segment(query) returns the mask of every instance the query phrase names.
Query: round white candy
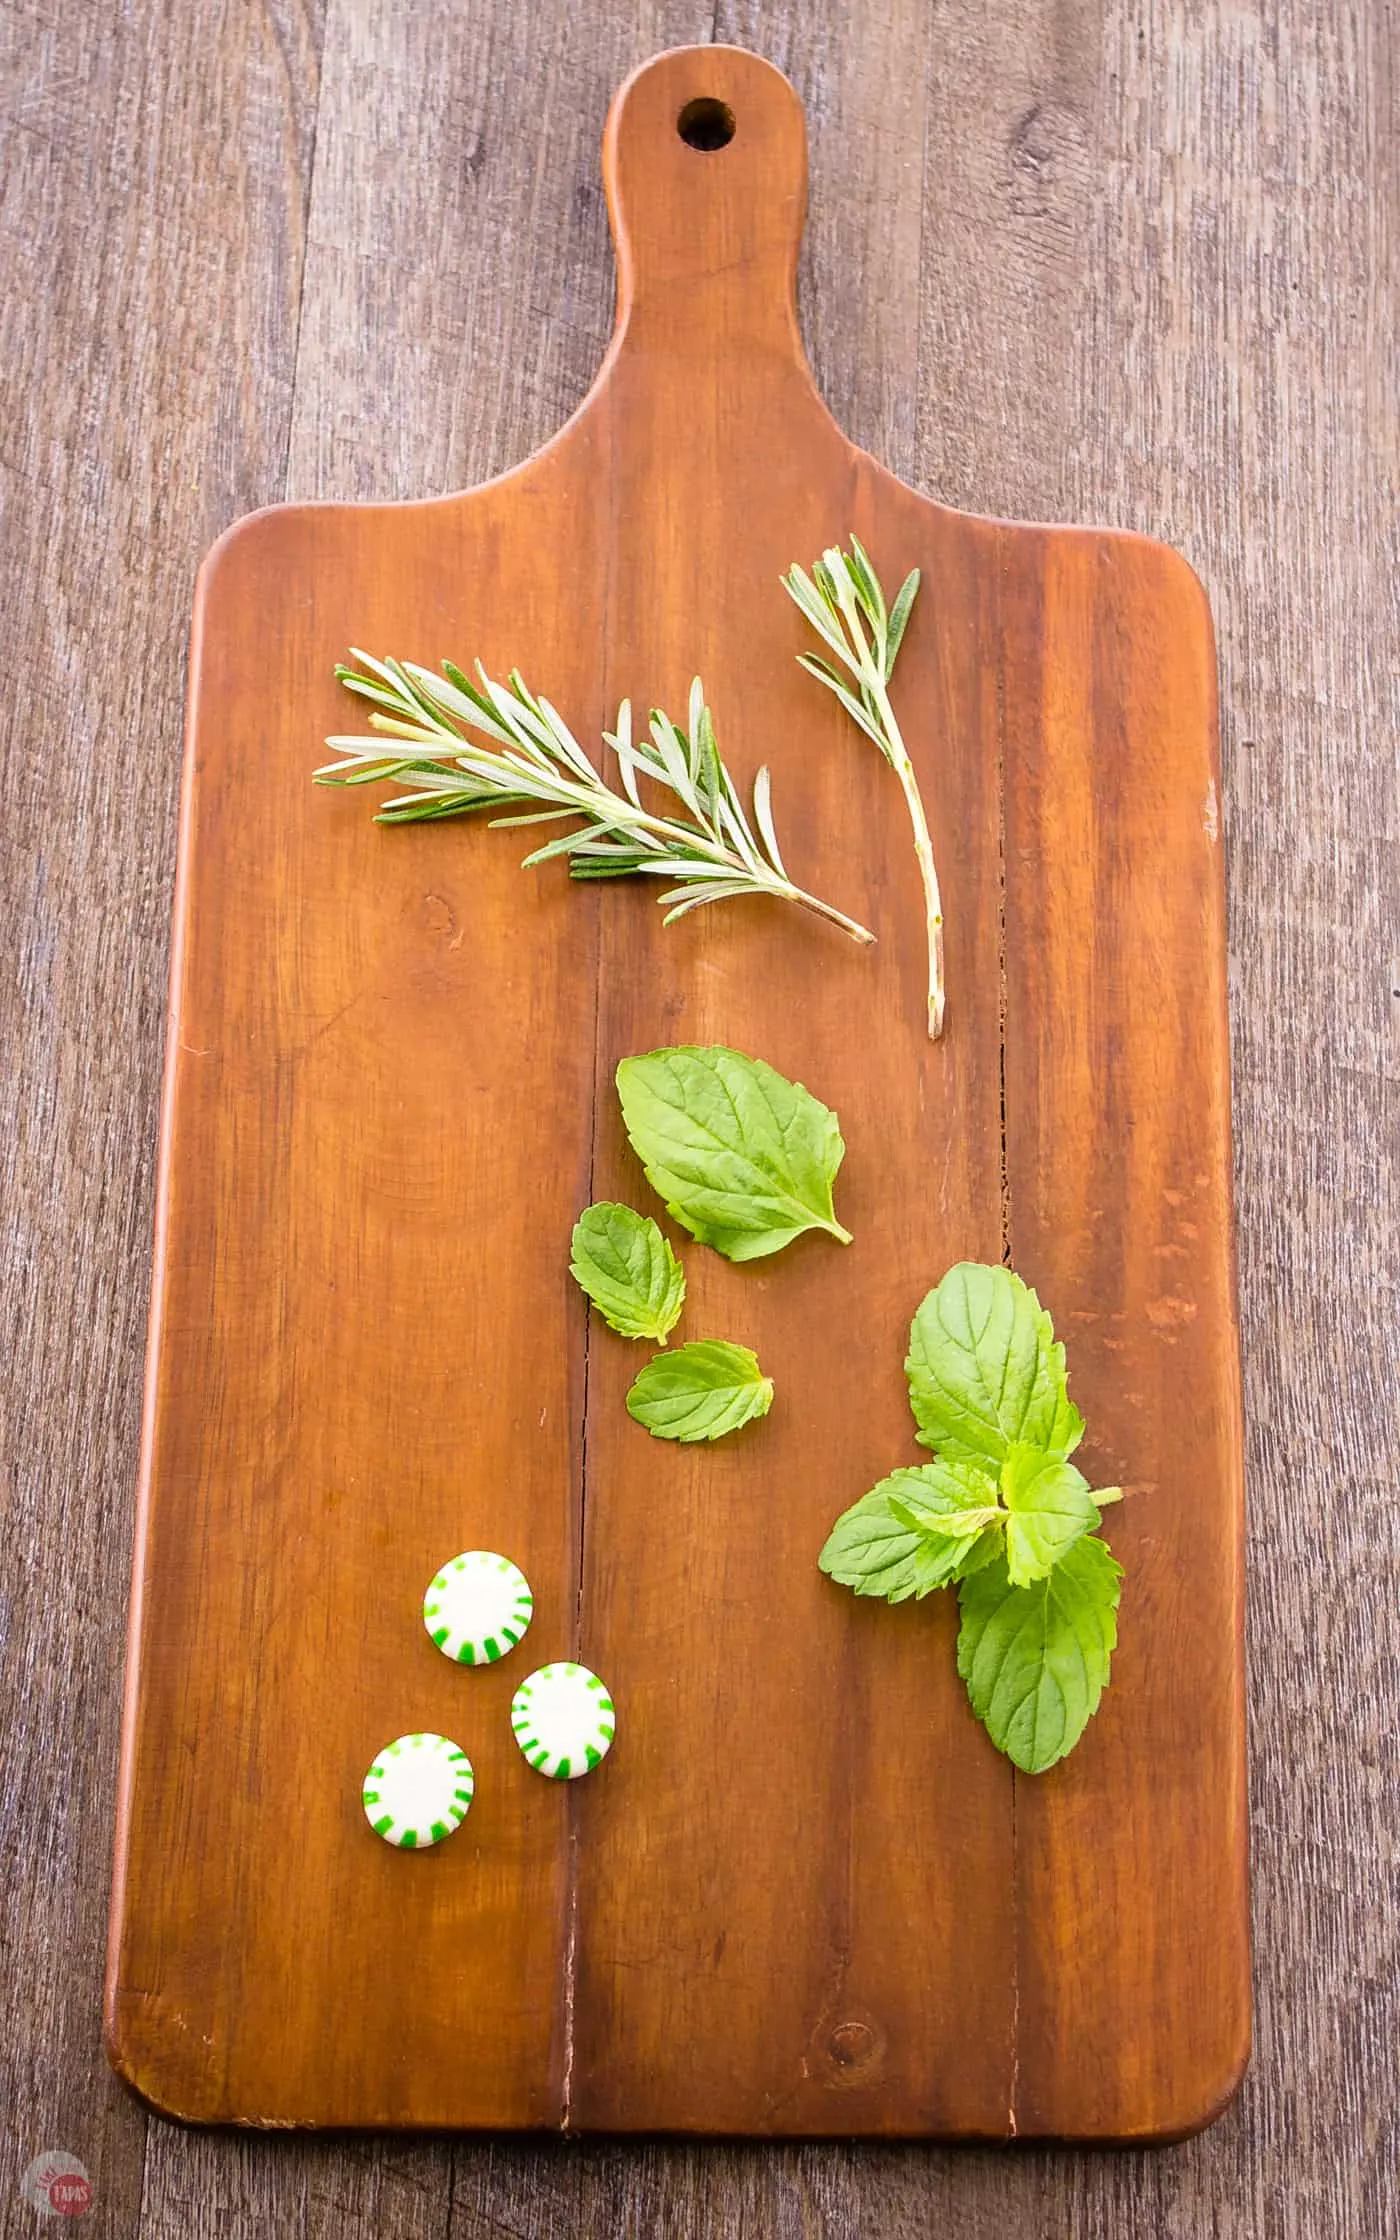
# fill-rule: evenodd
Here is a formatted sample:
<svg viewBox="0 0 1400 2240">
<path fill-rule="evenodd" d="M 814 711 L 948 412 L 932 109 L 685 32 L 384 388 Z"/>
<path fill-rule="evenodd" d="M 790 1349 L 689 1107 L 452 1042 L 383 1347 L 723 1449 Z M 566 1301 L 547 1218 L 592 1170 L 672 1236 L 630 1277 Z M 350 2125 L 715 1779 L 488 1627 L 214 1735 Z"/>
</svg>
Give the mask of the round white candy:
<svg viewBox="0 0 1400 2240">
<path fill-rule="evenodd" d="M 576 1779 L 598 1765 L 611 1746 L 615 1730 L 614 1705 L 602 1681 L 583 1666 L 570 1662 L 555 1662 L 538 1669 L 518 1689 L 512 1703 L 512 1724 L 517 1742 L 531 1767 L 555 1779 Z"/>
<path fill-rule="evenodd" d="M 497 1661 L 518 1643 L 531 1622 L 534 1601 L 526 1577 L 514 1563 L 494 1552 L 478 1550 L 463 1553 L 444 1566 L 434 1578 L 424 1598 L 424 1624 L 443 1655 L 466 1666 Z"/>
<path fill-rule="evenodd" d="M 381 1751 L 366 1775 L 362 1791 L 365 1813 L 374 1831 L 387 1842 L 401 1848 L 424 1849 L 441 1841 L 459 1827 L 472 1801 L 475 1780 L 470 1762 L 456 1742 L 431 1732 L 400 1736 Z"/>
</svg>

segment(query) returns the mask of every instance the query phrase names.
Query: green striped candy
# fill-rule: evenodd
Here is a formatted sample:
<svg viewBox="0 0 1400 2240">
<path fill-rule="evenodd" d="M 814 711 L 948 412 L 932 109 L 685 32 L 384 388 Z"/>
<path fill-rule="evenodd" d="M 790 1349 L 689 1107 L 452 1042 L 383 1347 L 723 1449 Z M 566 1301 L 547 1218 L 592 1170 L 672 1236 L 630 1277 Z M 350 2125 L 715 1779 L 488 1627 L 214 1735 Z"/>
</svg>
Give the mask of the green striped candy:
<svg viewBox="0 0 1400 2240">
<path fill-rule="evenodd" d="M 473 1550 L 457 1556 L 437 1573 L 424 1598 L 424 1624 L 437 1647 L 453 1661 L 470 1666 L 494 1662 L 509 1652 L 524 1635 L 533 1614 L 533 1597 L 525 1576 L 513 1562 L 491 1551 Z"/>
<path fill-rule="evenodd" d="M 448 1738 L 432 1733 L 415 1733 L 399 1737 L 382 1750 L 365 1776 L 362 1791 L 365 1813 L 375 1833 L 396 1847 L 422 1850 L 438 1843 L 458 1829 L 470 1806 L 474 1790 L 473 1768 L 462 1749 Z"/>
<path fill-rule="evenodd" d="M 519 1748 L 534 1769 L 554 1779 L 575 1779 L 596 1767 L 611 1747 L 615 1730 L 614 1705 L 602 1681 L 583 1666 L 570 1662 L 555 1662 L 538 1669 L 518 1688 L 512 1703 L 512 1725 Z"/>
</svg>

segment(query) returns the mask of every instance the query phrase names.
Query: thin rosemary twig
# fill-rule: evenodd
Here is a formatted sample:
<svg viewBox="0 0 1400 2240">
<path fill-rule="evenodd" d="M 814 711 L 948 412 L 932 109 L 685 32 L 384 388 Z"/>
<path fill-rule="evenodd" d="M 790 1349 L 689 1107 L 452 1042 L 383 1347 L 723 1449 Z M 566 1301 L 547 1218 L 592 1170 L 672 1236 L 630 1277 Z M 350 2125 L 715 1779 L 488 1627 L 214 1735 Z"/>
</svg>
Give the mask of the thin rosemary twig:
<svg viewBox="0 0 1400 2240">
<path fill-rule="evenodd" d="M 906 577 L 891 609 L 887 608 L 881 585 L 864 550 L 853 534 L 849 556 L 836 547 L 827 549 L 809 574 L 795 564 L 781 581 L 796 605 L 850 678 L 851 684 L 823 654 L 799 654 L 799 663 L 823 682 L 896 770 L 907 802 L 924 890 L 928 944 L 928 1032 L 933 1040 L 942 1033 L 945 1009 L 943 915 L 931 840 L 915 773 L 889 695 L 889 682 L 920 579 L 917 568 Z"/>
<path fill-rule="evenodd" d="M 616 729 L 603 735 L 617 762 L 622 791 L 610 788 L 550 703 L 530 692 L 517 670 L 502 685 L 477 664 L 477 682 L 448 662 L 441 677 L 414 663 L 378 659 L 352 648 L 361 668 L 337 667 L 339 681 L 373 706 L 370 722 L 380 737 L 334 735 L 326 741 L 342 758 L 314 773 L 323 785 L 356 785 L 393 779 L 411 790 L 382 806 L 377 821 L 395 823 L 433 819 L 486 809 L 524 809 L 524 813 L 490 817 L 492 825 L 512 826 L 578 820 L 574 828 L 527 855 L 525 867 L 564 855 L 576 880 L 651 874 L 676 881 L 660 895 L 667 923 L 707 904 L 757 892 L 789 900 L 829 920 L 861 944 L 875 939 L 863 925 L 791 881 L 783 863 L 773 822 L 769 770 L 761 767 L 754 782 L 752 822 L 716 746 L 713 722 L 698 677 L 692 685 L 685 732 L 661 710 L 652 710 L 649 738 L 634 741 L 630 702 L 621 702 Z M 676 798 L 680 812 L 662 816 L 644 806 L 637 781 L 644 777 Z M 386 751 L 384 735 L 404 745 Z"/>
</svg>

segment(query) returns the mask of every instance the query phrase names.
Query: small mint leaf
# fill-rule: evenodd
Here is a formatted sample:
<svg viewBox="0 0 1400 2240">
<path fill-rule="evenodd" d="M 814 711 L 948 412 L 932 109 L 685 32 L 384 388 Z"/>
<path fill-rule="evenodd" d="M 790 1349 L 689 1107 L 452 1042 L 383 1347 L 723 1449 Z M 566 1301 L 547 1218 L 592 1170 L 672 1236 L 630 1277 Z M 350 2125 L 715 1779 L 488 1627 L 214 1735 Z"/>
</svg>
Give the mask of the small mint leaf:
<svg viewBox="0 0 1400 2240">
<path fill-rule="evenodd" d="M 686 1442 L 715 1440 L 768 1413 L 774 1394 L 773 1381 L 762 1374 L 756 1355 L 746 1347 L 724 1341 L 694 1341 L 652 1359 L 637 1376 L 627 1396 L 627 1411 L 655 1437 Z"/>
<path fill-rule="evenodd" d="M 996 1480 L 975 1466 L 937 1461 L 897 1471 L 883 1482 L 888 1489 L 892 1511 L 901 1522 L 931 1537 L 963 1540 L 976 1535 L 1000 1515 Z"/>
<path fill-rule="evenodd" d="M 986 1529 L 969 1544 L 959 1562 L 955 1576 L 960 1581 L 1004 1556 L 1005 1542 L 1001 1528 L 997 1526 Z"/>
<path fill-rule="evenodd" d="M 664 1343 L 680 1315 L 685 1297 L 684 1271 L 656 1222 L 622 1203 L 598 1202 L 586 1208 L 572 1231 L 570 1268 L 573 1276 L 613 1330 L 629 1339 L 650 1338 Z"/>
<path fill-rule="evenodd" d="M 1085 1478 L 1071 1462 L 1058 1460 L 1021 1441 L 1012 1446 L 1002 1467 L 1000 1485 L 1008 1514 L 1006 1532 L 1008 1569 L 1013 1586 L 1025 1586 L 1046 1575 L 1082 1537 L 1100 1525 L 1100 1514 Z"/>
<path fill-rule="evenodd" d="M 828 1577 L 862 1595 L 883 1597 L 893 1603 L 921 1597 L 955 1579 L 966 1558 L 965 1544 L 953 1538 L 934 1538 L 911 1520 L 906 1498 L 925 1476 L 924 1470 L 913 1468 L 897 1471 L 878 1484 L 838 1518 L 819 1556 L 819 1567 Z"/>
</svg>

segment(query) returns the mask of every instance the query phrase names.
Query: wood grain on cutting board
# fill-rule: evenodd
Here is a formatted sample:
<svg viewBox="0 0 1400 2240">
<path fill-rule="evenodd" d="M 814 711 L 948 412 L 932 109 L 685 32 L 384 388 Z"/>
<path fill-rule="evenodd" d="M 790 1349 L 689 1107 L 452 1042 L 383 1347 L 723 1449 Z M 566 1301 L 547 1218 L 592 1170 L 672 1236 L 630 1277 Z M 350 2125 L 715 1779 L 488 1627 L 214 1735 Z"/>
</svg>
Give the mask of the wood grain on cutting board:
<svg viewBox="0 0 1400 2240">
<path fill-rule="evenodd" d="M 618 97 L 604 157 L 621 263 L 617 341 L 583 409 L 543 454 L 486 488 L 421 506 L 280 508 L 237 526 L 206 562 L 197 602 L 109 2011 L 116 2063 L 156 2104 L 200 2120 L 861 2134 L 1163 2136 L 1205 2120 L 1237 2080 L 1249 2038 L 1240 1637 L 1240 1475 L 1212 637 L 1203 597 L 1182 563 L 1138 539 L 973 521 L 913 496 L 841 437 L 809 382 L 791 303 L 805 182 L 801 110 L 776 71 L 733 48 L 662 56 Z M 859 1603 L 819 1577 L 814 1558 L 834 1515 L 895 1464 L 916 1460 L 901 1367 L 909 1314 L 951 1260 L 1006 1252 L 1043 1293 L 1068 1344 L 1091 1478 L 1138 1488 L 1110 1526 L 1127 1574 L 1113 1687 L 1075 1756 L 1039 1780 L 1015 1775 L 970 1716 L 954 1669 L 952 1597 L 901 1610 Z M 468 823 L 393 831 L 307 782 L 321 734 L 348 725 L 331 664 L 347 646 L 514 664 L 592 741 L 623 693 L 677 707 L 698 668 L 735 770 L 770 763 L 783 848 L 798 878 L 876 928 L 873 952 L 776 904 L 726 904 L 665 930 L 648 890 L 571 890 L 560 868 L 522 874 L 515 839 Z M 753 1343 L 779 1394 L 766 1422 L 704 1454 L 649 1441 L 621 1404 L 642 1354 L 587 1320 L 566 1269 L 569 1226 L 590 1195 L 650 1204 L 610 1090 L 617 1058 L 660 1042 L 719 1039 L 763 1055 L 837 1108 L 849 1150 L 837 1194 L 854 1246 L 815 1237 L 744 1269 L 687 1244 L 687 1334 Z M 921 896 L 899 787 L 794 660 L 804 633 L 776 578 L 854 527 L 887 580 L 925 571 L 897 682 L 941 863 L 948 920 L 948 1030 L 926 1040 Z M 359 1777 L 389 1735 L 422 1726 L 453 1734 L 475 1761 L 478 1797 L 460 1835 L 421 1858 L 390 1852 L 364 1826 Z M 446 1555 L 497 1545 L 531 1576 L 537 1618 L 520 1652 L 484 1674 L 449 1668 L 420 1626 L 422 1587 Z M 555 1787 L 517 1757 L 506 1706 L 529 1665 L 576 1650 L 618 1699 L 618 1745 L 596 1777 Z M 729 103 L 735 137 L 714 153 L 685 145 L 675 120 L 695 95 Z"/>
</svg>

